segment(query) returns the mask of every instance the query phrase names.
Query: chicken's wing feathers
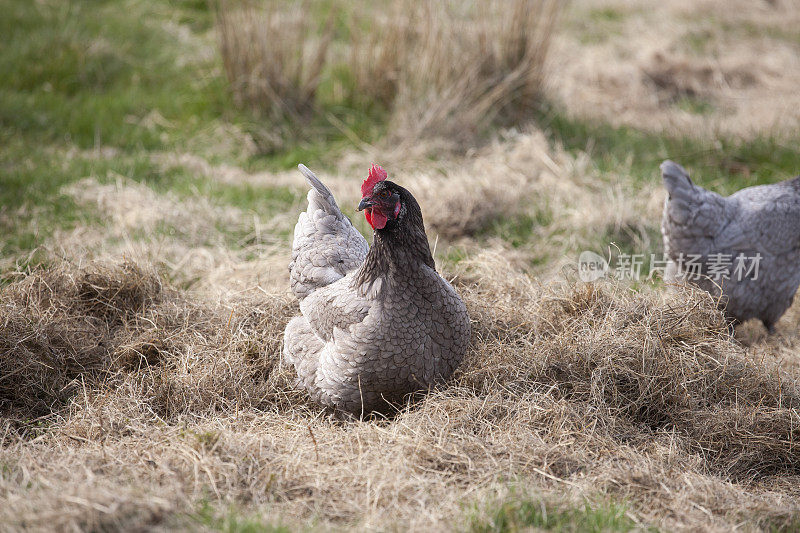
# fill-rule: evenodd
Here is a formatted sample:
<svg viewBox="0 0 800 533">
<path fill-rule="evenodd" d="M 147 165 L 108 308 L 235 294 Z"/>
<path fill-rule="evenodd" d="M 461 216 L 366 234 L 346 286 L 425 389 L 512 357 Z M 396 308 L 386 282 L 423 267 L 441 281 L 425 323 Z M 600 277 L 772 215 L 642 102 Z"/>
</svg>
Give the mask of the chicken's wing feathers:
<svg viewBox="0 0 800 533">
<path fill-rule="evenodd" d="M 335 328 L 346 330 L 355 324 L 362 322 L 369 313 L 372 306 L 377 305 L 376 301 L 359 295 L 350 287 L 349 278 L 335 283 L 316 291 L 303 300 L 300 305 L 301 313 L 305 316 L 314 332 L 325 342 L 332 340 Z"/>
<path fill-rule="evenodd" d="M 800 179 L 797 178 L 776 184 L 759 186 L 744 189 L 729 197 L 739 206 L 738 218 L 741 222 L 734 227 L 725 229 L 717 238 L 717 244 L 721 247 L 778 255 L 797 252 L 800 248 L 800 235 L 797 230 L 800 226 Z"/>
</svg>

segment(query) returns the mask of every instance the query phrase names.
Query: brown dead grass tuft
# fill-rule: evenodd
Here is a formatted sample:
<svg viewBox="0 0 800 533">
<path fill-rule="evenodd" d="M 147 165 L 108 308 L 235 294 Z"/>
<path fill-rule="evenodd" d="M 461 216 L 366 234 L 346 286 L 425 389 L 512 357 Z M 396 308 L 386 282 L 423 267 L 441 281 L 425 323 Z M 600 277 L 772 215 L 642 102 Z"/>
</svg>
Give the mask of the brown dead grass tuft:
<svg viewBox="0 0 800 533">
<path fill-rule="evenodd" d="M 221 410 L 244 404 L 249 405 L 275 400 L 275 382 L 269 379 L 275 362 L 266 355 L 280 349 L 285 315 L 295 306 L 287 300 L 275 297 L 249 302 L 243 316 L 240 308 L 212 310 L 185 300 L 172 290 L 165 289 L 159 276 L 153 271 L 129 262 L 117 265 L 97 264 L 81 269 L 63 265 L 50 270 L 38 270 L 3 289 L 0 311 L 0 397 L 4 411 L 22 421 L 52 413 L 60 408 L 83 387 L 125 387 L 132 378 L 139 396 L 137 404 L 146 405 L 166 419 L 189 412 Z"/>
<path fill-rule="evenodd" d="M 800 462 L 796 453 L 799 435 L 795 423 L 800 394 L 793 379 L 765 369 L 727 338 L 726 328 L 712 298 L 700 293 L 663 299 L 655 294 L 636 295 L 600 285 L 581 284 L 567 289 L 533 291 L 523 276 L 497 291 L 505 296 L 503 303 L 483 292 L 487 277 L 509 269 L 498 265 L 481 273 L 480 281 L 465 289 L 477 338 L 473 355 L 480 359 L 465 366 L 465 384 L 484 393 L 499 385 L 514 392 L 539 387 L 553 397 L 595 414 L 590 422 L 594 432 L 614 440 L 647 440 L 652 433 L 675 432 L 686 437 L 687 451 L 704 455 L 706 468 L 715 474 L 744 480 L 770 474 L 800 474 Z M 478 364 L 482 367 L 480 372 L 466 370 Z"/>
<path fill-rule="evenodd" d="M 277 2 L 261 4 L 229 0 L 216 2 L 221 55 L 237 103 L 259 112 L 296 120 L 312 111 L 324 114 L 323 106 L 314 100 L 321 82 L 330 77 L 332 88 L 329 104 L 378 106 L 391 113 L 389 142 L 394 146 L 400 139 L 406 148 L 419 145 L 419 138 L 437 139 L 436 147 L 465 149 L 496 117 L 512 120 L 514 124 L 540 100 L 545 76 L 545 63 L 562 3 L 554 0 L 495 0 L 467 3 L 449 0 L 444 2 L 407 0 L 393 3 L 334 2 L 326 22 L 319 25 L 320 14 L 310 10 L 311 2 L 298 5 Z M 342 18 L 349 38 L 344 42 L 333 42 L 333 19 Z"/>
<path fill-rule="evenodd" d="M 2 290 L 0 318 L 0 369 L 0 398 L 3 410 L 21 413 L 30 418 L 49 413 L 78 390 L 83 379 L 97 379 L 113 370 L 116 364 L 109 351 L 113 331 L 161 300 L 161 280 L 154 274 L 128 262 L 117 267 L 103 267 L 87 272 L 77 273 L 65 267 L 49 270 L 39 270 Z"/>
<path fill-rule="evenodd" d="M 291 234 L 305 191 L 298 191 L 296 205 L 274 213 L 264 212 L 257 213 L 209 200 L 198 192 L 182 197 L 168 192 L 160 196 L 148 186 L 120 177 L 113 183 L 101 183 L 92 178 L 86 178 L 61 190 L 84 208 L 96 212 L 103 223 L 89 226 L 79 225 L 72 229 L 56 230 L 48 245 L 54 255 L 78 263 L 97 259 L 126 257 L 142 263 L 156 263 L 173 285 L 199 292 L 214 294 L 221 292 L 234 293 L 257 286 L 284 286 L 288 277 L 286 266 L 286 236 Z M 216 167 L 212 176 L 208 162 L 197 157 L 178 163 L 178 157 L 153 157 L 167 170 L 178 164 L 183 165 L 187 172 L 205 174 L 210 178 L 222 180 L 230 175 L 241 184 L 251 176 L 237 167 Z M 276 186 L 273 175 L 265 173 L 266 186 Z M 297 185 L 297 178 L 276 184 Z"/>
<path fill-rule="evenodd" d="M 739 90 L 749 88 L 758 82 L 754 68 L 750 65 L 724 66 L 712 61 L 701 62 L 694 58 L 690 59 L 669 57 L 663 53 L 655 53 L 652 58 L 650 64 L 643 66 L 643 72 L 652 82 L 658 91 L 664 94 L 663 99 L 668 102 L 673 103 L 683 97 L 698 98 L 712 98 L 716 92 L 725 89 Z"/>
<path fill-rule="evenodd" d="M 715 303 L 703 293 L 635 293 L 615 285 L 570 283 L 542 286 L 495 255 L 482 255 L 462 263 L 455 281 L 469 308 L 473 324 L 472 348 L 455 379 L 386 420 L 347 423 L 329 417 L 292 386 L 293 374 L 280 360 L 282 329 L 297 307 L 289 297 L 264 295 L 214 303 L 191 300 L 164 286 L 150 270 L 130 264 L 65 266 L 34 272 L 2 289 L 3 350 L 0 359 L 5 407 L 16 414 L 2 431 L 0 489 L 10 503 L 0 509 L 0 520 L 11 527 L 128 528 L 144 524 L 191 528 L 197 500 L 207 501 L 216 509 L 233 506 L 245 514 L 266 509 L 286 523 L 327 527 L 449 529 L 464 524 L 464 508 L 507 490 L 509 479 L 561 504 L 609 498 L 626 499 L 635 519 L 670 529 L 695 528 L 723 531 L 743 521 L 755 528 L 788 522 L 800 507 L 800 494 L 790 487 L 800 473 L 796 421 L 800 399 L 794 375 L 756 361 L 729 337 Z M 46 415 L 38 425 L 25 422 L 22 413 L 33 408 Z M 98 350 L 98 331 L 107 339 Z M 52 359 L 52 351 L 70 355 Z"/>
<path fill-rule="evenodd" d="M 390 136 L 417 146 L 421 138 L 447 140 L 456 146 L 470 144 L 493 119 L 514 116 L 514 124 L 539 101 L 545 76 L 545 62 L 562 3 L 548 0 L 514 0 L 513 2 L 493 1 L 468 4 L 461 2 L 409 2 L 393 18 L 377 18 L 378 36 L 388 34 L 400 39 L 400 44 L 391 55 L 381 53 L 378 61 L 368 61 L 377 49 L 372 42 L 354 52 L 355 72 L 363 72 L 360 85 L 369 85 L 370 80 L 395 79 Z M 367 63 L 366 69 L 360 65 L 361 60 Z"/>
<path fill-rule="evenodd" d="M 215 2 L 217 27 L 223 64 L 237 104 L 274 118 L 297 119 L 307 115 L 312 109 L 333 34 L 332 15 L 320 25 L 309 13 L 312 3 L 308 1 L 297 3 L 239 1 L 235 0 L 220 0 Z"/>
<path fill-rule="evenodd" d="M 646 0 L 634 3 L 617 0 L 572 0 L 562 19 L 564 23 L 554 37 L 550 60 L 554 68 L 548 72 L 551 95 L 561 101 L 569 114 L 578 118 L 602 119 L 616 125 L 625 125 L 655 133 L 713 139 L 723 136 L 746 139 L 768 136 L 791 136 L 798 130 L 800 93 L 796 89 L 800 80 L 800 57 L 797 52 L 797 29 L 800 18 L 800 4 L 795 0 L 775 2 L 749 2 L 745 0 L 731 0 L 723 10 L 716 2 L 680 0 L 665 2 Z"/>
</svg>

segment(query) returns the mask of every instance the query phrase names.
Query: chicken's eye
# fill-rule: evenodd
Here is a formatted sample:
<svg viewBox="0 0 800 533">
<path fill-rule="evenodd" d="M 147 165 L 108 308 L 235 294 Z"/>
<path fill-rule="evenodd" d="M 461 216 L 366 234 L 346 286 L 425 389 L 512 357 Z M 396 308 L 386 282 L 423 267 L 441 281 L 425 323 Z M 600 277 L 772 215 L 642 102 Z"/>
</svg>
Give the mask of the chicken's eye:
<svg viewBox="0 0 800 533">
<path fill-rule="evenodd" d="M 386 189 L 383 189 L 379 194 L 380 198 L 384 199 L 388 199 L 391 195 L 390 191 Z"/>
</svg>

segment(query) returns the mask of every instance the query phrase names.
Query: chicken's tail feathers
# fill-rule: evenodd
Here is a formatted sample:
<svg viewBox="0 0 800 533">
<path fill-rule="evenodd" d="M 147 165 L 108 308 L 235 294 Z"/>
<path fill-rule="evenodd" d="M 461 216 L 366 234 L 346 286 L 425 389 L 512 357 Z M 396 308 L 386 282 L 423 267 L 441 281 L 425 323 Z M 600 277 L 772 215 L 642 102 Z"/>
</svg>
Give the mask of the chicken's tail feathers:
<svg viewBox="0 0 800 533">
<path fill-rule="evenodd" d="M 322 183 L 310 169 L 303 164 L 299 164 L 298 168 L 303 175 L 310 186 L 321 194 L 326 197 L 331 197 L 333 196 L 331 192 L 324 183 Z"/>
<path fill-rule="evenodd" d="M 336 215 L 338 217 L 342 216 L 341 212 L 331 191 L 314 173 L 303 164 L 299 164 L 298 168 L 305 178 L 307 182 L 311 187 L 308 197 L 309 205 L 323 210 L 328 213 Z"/>
<path fill-rule="evenodd" d="M 680 165 L 670 160 L 665 160 L 660 166 L 663 182 L 671 197 L 676 194 L 680 196 L 682 192 L 687 193 L 694 190 L 694 186 L 687 171 Z"/>
<path fill-rule="evenodd" d="M 340 210 L 331 191 L 303 164 L 297 166 L 311 187 L 308 193 L 308 206 L 305 212 L 301 213 L 295 226 L 292 247 L 292 260 L 289 266 L 292 291 L 301 300 L 317 289 L 328 285 L 340 279 L 363 263 L 369 249 L 365 239 Z"/>
</svg>

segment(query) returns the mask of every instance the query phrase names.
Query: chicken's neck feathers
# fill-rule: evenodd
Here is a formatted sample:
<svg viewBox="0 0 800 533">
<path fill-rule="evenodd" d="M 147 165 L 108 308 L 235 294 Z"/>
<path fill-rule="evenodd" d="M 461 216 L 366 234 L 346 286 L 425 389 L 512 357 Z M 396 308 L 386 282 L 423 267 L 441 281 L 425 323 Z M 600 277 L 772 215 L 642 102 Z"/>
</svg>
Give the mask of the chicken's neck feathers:
<svg viewBox="0 0 800 533">
<path fill-rule="evenodd" d="M 385 286 L 400 285 L 418 275 L 421 269 L 426 266 L 435 271 L 435 265 L 428 242 L 419 208 L 409 209 L 402 224 L 392 230 L 375 230 L 373 244 L 368 253 L 356 276 L 356 283 L 364 287 L 370 287 L 378 278 L 382 279 Z"/>
</svg>

